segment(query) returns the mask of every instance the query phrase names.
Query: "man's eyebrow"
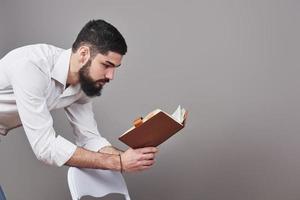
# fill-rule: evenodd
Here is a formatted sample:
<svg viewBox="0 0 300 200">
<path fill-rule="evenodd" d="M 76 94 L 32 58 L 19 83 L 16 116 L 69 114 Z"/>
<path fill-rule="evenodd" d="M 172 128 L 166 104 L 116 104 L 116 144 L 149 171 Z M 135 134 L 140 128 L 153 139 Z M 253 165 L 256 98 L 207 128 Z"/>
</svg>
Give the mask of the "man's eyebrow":
<svg viewBox="0 0 300 200">
<path fill-rule="evenodd" d="M 116 65 L 113 63 L 109 61 L 107 61 L 105 62 L 112 66 L 117 68 L 118 67 L 122 64 Z"/>
</svg>

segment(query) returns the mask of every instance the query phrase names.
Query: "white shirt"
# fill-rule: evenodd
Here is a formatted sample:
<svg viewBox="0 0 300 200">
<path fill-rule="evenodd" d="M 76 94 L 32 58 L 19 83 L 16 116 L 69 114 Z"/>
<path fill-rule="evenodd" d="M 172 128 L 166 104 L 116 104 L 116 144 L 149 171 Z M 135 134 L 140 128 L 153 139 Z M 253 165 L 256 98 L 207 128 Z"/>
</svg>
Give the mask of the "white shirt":
<svg viewBox="0 0 300 200">
<path fill-rule="evenodd" d="M 66 87 L 67 78 L 71 53 L 71 49 L 65 50 L 50 45 L 42 44 L 37 44 L 23 47 L 13 50 L 0 60 L 0 134 L 5 135 L 12 129 L 23 125 L 26 134 L 33 150 L 38 159 L 48 164 L 61 166 L 68 161 L 76 150 L 76 145 L 75 145 L 61 136 L 57 136 L 53 126 L 53 120 L 50 111 L 55 109 L 64 108 L 68 118 L 73 128 L 77 145 L 93 151 L 97 151 L 103 147 L 111 144 L 105 138 L 101 137 L 93 114 L 91 98 L 87 97 L 81 89 L 79 84 L 72 86 Z"/>
</svg>

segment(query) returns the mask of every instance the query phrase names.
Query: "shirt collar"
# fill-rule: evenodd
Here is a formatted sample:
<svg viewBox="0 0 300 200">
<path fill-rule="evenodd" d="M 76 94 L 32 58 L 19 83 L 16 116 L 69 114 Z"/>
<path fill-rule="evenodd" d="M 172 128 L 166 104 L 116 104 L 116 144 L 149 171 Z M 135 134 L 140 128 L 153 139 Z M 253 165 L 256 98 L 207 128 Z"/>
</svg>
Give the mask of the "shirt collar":
<svg viewBox="0 0 300 200">
<path fill-rule="evenodd" d="M 64 86 L 64 90 L 66 87 L 66 85 L 69 68 L 71 53 L 71 49 L 67 49 L 69 50 L 64 50 L 59 56 L 57 61 L 55 64 L 53 69 L 51 73 L 51 77 L 60 83 Z"/>
<path fill-rule="evenodd" d="M 55 64 L 53 69 L 51 73 L 51 77 L 57 81 L 62 84 L 63 88 L 63 92 L 61 96 L 62 97 L 70 96 L 72 95 L 79 94 L 81 89 L 80 84 L 77 84 L 73 86 L 71 85 L 67 88 L 66 89 L 67 78 L 69 70 L 70 61 L 71 53 L 71 49 L 67 49 L 69 50 L 64 50 L 59 56 L 57 61 Z"/>
</svg>

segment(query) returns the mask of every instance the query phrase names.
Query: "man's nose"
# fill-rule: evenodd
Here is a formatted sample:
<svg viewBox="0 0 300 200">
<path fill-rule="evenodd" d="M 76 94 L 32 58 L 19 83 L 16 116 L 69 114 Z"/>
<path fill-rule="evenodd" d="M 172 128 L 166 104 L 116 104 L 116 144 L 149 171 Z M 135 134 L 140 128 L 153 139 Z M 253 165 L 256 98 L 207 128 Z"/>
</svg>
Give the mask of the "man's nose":
<svg viewBox="0 0 300 200">
<path fill-rule="evenodd" d="M 108 80 L 113 80 L 115 71 L 115 68 L 109 68 L 108 70 L 107 68 L 106 78 L 110 79 Z"/>
</svg>

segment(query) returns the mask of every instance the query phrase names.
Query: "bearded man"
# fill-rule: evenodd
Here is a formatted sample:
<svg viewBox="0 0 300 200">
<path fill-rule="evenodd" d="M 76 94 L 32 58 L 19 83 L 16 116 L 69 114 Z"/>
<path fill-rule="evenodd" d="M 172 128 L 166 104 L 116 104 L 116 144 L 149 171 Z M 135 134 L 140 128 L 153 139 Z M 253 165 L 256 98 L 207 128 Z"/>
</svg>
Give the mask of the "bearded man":
<svg viewBox="0 0 300 200">
<path fill-rule="evenodd" d="M 78 167 L 102 169 L 130 172 L 145 170 L 153 166 L 157 148 L 151 147 L 136 149 L 129 149 L 124 152 L 115 148 L 104 138 L 99 134 L 92 107 L 92 97 L 100 96 L 103 86 L 113 80 L 115 71 L 121 64 L 122 59 L 127 51 L 127 46 L 124 38 L 114 26 L 102 20 L 91 20 L 81 30 L 72 46 L 72 49 L 65 50 L 48 44 L 38 44 L 21 47 L 11 51 L 0 60 L 0 134 L 5 135 L 12 129 L 22 125 L 33 151 L 38 159 L 50 165 L 61 166 L 65 165 Z M 63 108 L 73 129 L 76 143 L 74 144 L 56 133 L 53 127 L 53 121 L 50 111 Z"/>
</svg>

